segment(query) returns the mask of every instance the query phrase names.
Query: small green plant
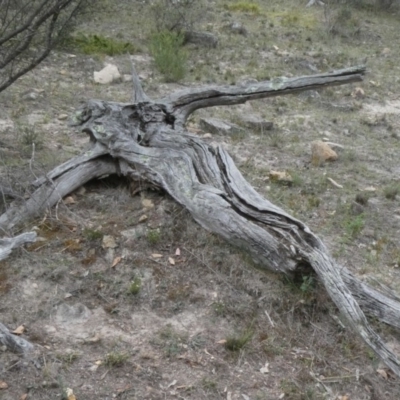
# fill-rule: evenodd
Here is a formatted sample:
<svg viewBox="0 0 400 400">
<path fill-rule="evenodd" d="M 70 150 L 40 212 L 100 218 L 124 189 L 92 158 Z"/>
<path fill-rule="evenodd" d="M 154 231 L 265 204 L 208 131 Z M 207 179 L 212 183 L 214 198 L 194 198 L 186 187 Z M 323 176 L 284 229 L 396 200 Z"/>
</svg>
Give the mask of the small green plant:
<svg viewBox="0 0 400 400">
<path fill-rule="evenodd" d="M 306 295 L 313 291 L 315 287 L 315 280 L 313 276 L 309 275 L 307 276 L 303 276 L 302 279 L 303 281 L 300 287 L 301 292 Z"/>
<path fill-rule="evenodd" d="M 157 346 L 162 348 L 164 353 L 166 357 L 173 357 L 177 355 L 182 351 L 184 342 L 187 342 L 187 337 L 175 331 L 171 324 L 168 324 L 158 332 L 157 337 L 153 340 L 153 344 Z"/>
<path fill-rule="evenodd" d="M 245 12 L 250 13 L 255 15 L 259 15 L 261 12 L 260 6 L 257 4 L 252 2 L 244 1 L 239 1 L 232 4 L 228 4 L 224 7 L 230 11 Z"/>
<path fill-rule="evenodd" d="M 142 283 L 140 278 L 139 277 L 135 277 L 135 279 L 131 282 L 129 287 L 128 289 L 128 293 L 131 295 L 138 295 L 141 289 L 141 285 Z"/>
<path fill-rule="evenodd" d="M 395 200 L 397 195 L 399 195 L 400 191 L 400 185 L 388 185 L 390 186 L 386 186 L 383 191 L 385 198 L 389 200 Z"/>
<path fill-rule="evenodd" d="M 346 232 L 349 237 L 354 238 L 358 236 L 362 230 L 365 224 L 364 214 L 361 214 L 356 216 L 345 221 L 345 228 Z"/>
<path fill-rule="evenodd" d="M 202 387 L 206 390 L 209 391 L 217 391 L 218 387 L 218 383 L 214 379 L 210 379 L 206 377 L 204 377 L 201 382 Z"/>
<path fill-rule="evenodd" d="M 187 59 L 187 52 L 182 48 L 184 41 L 184 36 L 179 33 L 167 31 L 164 31 L 153 34 L 150 43 L 150 51 L 154 59 L 156 67 L 163 76 L 167 82 L 175 82 L 181 80 L 185 76 Z"/>
<path fill-rule="evenodd" d="M 161 238 L 161 234 L 159 229 L 149 229 L 146 236 L 147 237 L 147 241 L 152 245 L 154 245 L 160 242 Z"/>
<path fill-rule="evenodd" d="M 125 363 L 129 356 L 125 353 L 115 352 L 110 352 L 105 356 L 103 361 L 106 366 L 111 367 L 119 367 L 123 365 Z"/>
<path fill-rule="evenodd" d="M 63 353 L 57 354 L 57 359 L 58 359 L 65 364 L 69 365 L 71 364 L 78 359 L 80 355 L 78 353 L 72 352 L 66 352 L 68 353 Z"/>
<path fill-rule="evenodd" d="M 217 316 L 225 316 L 226 314 L 226 307 L 224 303 L 219 301 L 212 303 L 212 307 L 214 311 Z"/>
<path fill-rule="evenodd" d="M 34 144 L 35 148 L 35 149 L 39 149 L 42 147 L 43 143 L 40 133 L 37 131 L 35 126 L 24 126 L 26 125 L 19 127 L 19 133 L 20 141 L 23 146 L 32 147 Z"/>
<path fill-rule="evenodd" d="M 66 40 L 66 45 L 78 50 L 85 54 L 94 54 L 114 56 L 115 55 L 130 53 L 134 53 L 136 50 L 134 46 L 130 43 L 116 40 L 112 38 L 105 37 L 101 35 L 86 35 L 81 33 L 77 35 L 70 37 Z"/>
<path fill-rule="evenodd" d="M 234 351 L 238 351 L 242 349 L 251 339 L 254 333 L 252 329 L 251 328 L 247 330 L 246 330 L 241 334 L 227 337 L 224 345 L 227 350 Z"/>
<path fill-rule="evenodd" d="M 95 241 L 103 238 L 103 236 L 104 236 L 102 232 L 88 228 L 85 228 L 83 231 L 83 235 L 87 240 L 91 241 Z"/>
</svg>

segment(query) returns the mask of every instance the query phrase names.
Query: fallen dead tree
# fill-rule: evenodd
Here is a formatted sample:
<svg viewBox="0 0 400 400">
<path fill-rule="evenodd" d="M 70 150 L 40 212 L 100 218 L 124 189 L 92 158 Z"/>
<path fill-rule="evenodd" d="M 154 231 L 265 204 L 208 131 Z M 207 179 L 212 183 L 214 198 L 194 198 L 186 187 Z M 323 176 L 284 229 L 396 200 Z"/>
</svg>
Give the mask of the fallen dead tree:
<svg viewBox="0 0 400 400">
<path fill-rule="evenodd" d="M 20 353 L 24 353 L 29 351 L 33 349 L 33 345 L 24 339 L 17 336 L 13 334 L 8 330 L 6 326 L 0 323 L 0 346 L 4 346 L 10 350 L 14 352 Z M 0 261 L 6 258 L 11 254 L 12 250 L 21 246 L 26 243 L 30 243 L 35 241 L 37 236 L 35 232 L 30 232 L 28 233 L 24 233 L 12 238 L 6 238 L 0 239 Z"/>
<path fill-rule="evenodd" d="M 112 174 L 123 175 L 130 179 L 144 181 L 164 190 L 188 210 L 196 221 L 206 229 L 218 234 L 231 243 L 245 250 L 262 267 L 279 273 L 290 274 L 305 266 L 313 269 L 347 322 L 399 377 L 400 365 L 398 360 L 367 322 L 366 313 L 396 328 L 400 328 L 400 299 L 388 292 L 380 292 L 360 281 L 346 269 L 336 263 L 321 240 L 302 222 L 294 218 L 258 194 L 243 177 L 226 151 L 220 146 L 214 148 L 186 131 L 184 126 L 189 115 L 199 108 L 238 104 L 252 100 L 360 81 L 365 73 L 364 67 L 354 67 L 329 73 L 295 78 L 280 78 L 244 86 L 213 86 L 184 90 L 154 101 L 146 96 L 135 71 L 133 75 L 134 95 L 131 103 L 122 103 L 91 100 L 75 114 L 73 124 L 89 135 L 91 146 L 89 150 L 50 171 L 47 175 L 32 182 L 36 189 L 29 200 L 22 204 L 17 201 L 0 217 L 0 228 L 9 232 L 29 218 L 41 214 L 65 196 L 90 180 Z"/>
</svg>

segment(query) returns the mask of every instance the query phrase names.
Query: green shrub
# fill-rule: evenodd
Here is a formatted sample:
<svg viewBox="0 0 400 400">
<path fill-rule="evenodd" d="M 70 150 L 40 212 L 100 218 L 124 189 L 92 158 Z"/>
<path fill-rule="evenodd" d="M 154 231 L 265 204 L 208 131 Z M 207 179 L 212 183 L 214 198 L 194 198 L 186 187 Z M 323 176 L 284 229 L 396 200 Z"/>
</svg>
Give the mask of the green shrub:
<svg viewBox="0 0 400 400">
<path fill-rule="evenodd" d="M 141 289 L 141 285 L 142 283 L 140 278 L 136 277 L 135 278 L 132 282 L 131 280 L 131 282 L 128 289 L 128 293 L 132 295 L 138 295 Z"/>
<path fill-rule="evenodd" d="M 182 47 L 184 40 L 184 36 L 174 32 L 164 31 L 159 33 L 154 34 L 151 39 L 150 50 L 155 62 L 156 67 L 163 76 L 167 82 L 175 82 L 181 80 L 184 76 L 186 71 L 187 53 Z"/>
<path fill-rule="evenodd" d="M 24 126 L 26 125 L 18 127 L 20 128 L 19 129 L 20 141 L 23 146 L 31 147 L 30 148 L 34 145 L 36 149 L 40 149 L 43 145 L 43 141 L 40 133 L 36 130 L 35 126 Z"/>
<path fill-rule="evenodd" d="M 254 333 L 252 329 L 251 328 L 238 335 L 230 336 L 226 338 L 225 347 L 227 350 L 234 351 L 238 351 L 242 349 L 251 339 Z"/>
<path fill-rule="evenodd" d="M 85 54 L 94 54 L 107 55 L 112 56 L 122 54 L 131 53 L 135 52 L 135 47 L 131 43 L 127 42 L 119 41 L 112 38 L 108 38 L 101 35 L 87 35 L 80 33 L 78 35 L 70 37 L 66 40 L 66 45 L 78 50 Z"/>
<path fill-rule="evenodd" d="M 386 198 L 386 199 L 391 200 L 395 200 L 398 195 L 399 195 L 400 191 L 400 185 L 388 185 L 390 186 L 386 186 L 383 191 Z"/>
</svg>

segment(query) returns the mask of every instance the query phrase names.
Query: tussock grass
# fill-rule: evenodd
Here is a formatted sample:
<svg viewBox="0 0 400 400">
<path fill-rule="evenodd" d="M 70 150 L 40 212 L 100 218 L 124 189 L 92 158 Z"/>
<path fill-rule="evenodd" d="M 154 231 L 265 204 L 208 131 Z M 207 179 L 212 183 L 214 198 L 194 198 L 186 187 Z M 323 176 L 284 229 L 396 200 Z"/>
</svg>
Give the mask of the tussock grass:
<svg viewBox="0 0 400 400">
<path fill-rule="evenodd" d="M 72 36 L 67 39 L 64 44 L 85 54 L 92 55 L 104 55 L 113 56 L 117 55 L 130 53 L 134 53 L 136 50 L 135 46 L 130 42 L 126 42 L 103 36 L 99 34 L 91 34 L 87 35 L 82 33 L 80 33 L 75 36 Z"/>
</svg>

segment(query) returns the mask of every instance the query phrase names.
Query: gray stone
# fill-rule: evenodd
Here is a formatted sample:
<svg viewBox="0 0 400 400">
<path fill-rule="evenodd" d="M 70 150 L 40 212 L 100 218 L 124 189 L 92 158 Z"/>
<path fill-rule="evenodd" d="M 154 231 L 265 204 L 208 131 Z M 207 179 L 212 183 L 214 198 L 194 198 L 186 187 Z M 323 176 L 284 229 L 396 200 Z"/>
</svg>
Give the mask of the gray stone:
<svg viewBox="0 0 400 400">
<path fill-rule="evenodd" d="M 244 131 L 238 125 L 230 123 L 225 122 L 221 120 L 213 118 L 201 118 L 199 124 L 201 129 L 207 133 L 218 134 L 230 135 L 239 133 Z"/>
<path fill-rule="evenodd" d="M 131 229 L 125 230 L 120 232 L 122 236 L 126 238 L 127 239 L 137 239 L 144 236 L 146 232 L 146 228 L 144 225 L 140 225 L 136 227 Z"/>
<path fill-rule="evenodd" d="M 38 94 L 34 92 L 28 92 L 30 93 L 26 93 L 21 97 L 25 100 L 32 101 L 32 100 L 36 100 L 38 98 Z"/>
<path fill-rule="evenodd" d="M 5 120 L 0 119 L 0 133 L 6 133 L 12 131 L 14 128 L 14 124 L 12 120 L 8 119 L 3 119 Z"/>
<path fill-rule="evenodd" d="M 112 64 L 108 64 L 100 71 L 94 71 L 94 80 L 96 83 L 103 84 L 109 84 L 113 82 L 118 81 L 121 79 L 121 75 L 116 65 Z"/>
<path fill-rule="evenodd" d="M 244 115 L 240 117 L 241 123 L 245 127 L 255 132 L 260 133 L 261 133 L 265 131 L 269 131 L 273 129 L 273 122 L 263 120 L 263 119 L 254 115 Z"/>
<path fill-rule="evenodd" d="M 235 21 L 236 22 L 231 23 L 229 27 L 232 32 L 238 34 L 245 36 L 247 36 L 248 32 L 246 28 L 240 23 Z"/>
<path fill-rule="evenodd" d="M 184 34 L 185 42 L 200 45 L 202 46 L 215 48 L 218 44 L 218 37 L 210 33 L 206 32 L 202 32 L 186 31 Z"/>
</svg>

